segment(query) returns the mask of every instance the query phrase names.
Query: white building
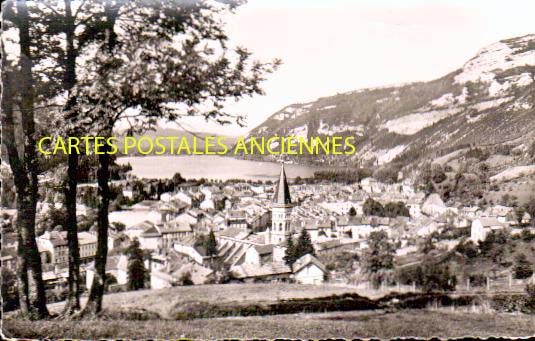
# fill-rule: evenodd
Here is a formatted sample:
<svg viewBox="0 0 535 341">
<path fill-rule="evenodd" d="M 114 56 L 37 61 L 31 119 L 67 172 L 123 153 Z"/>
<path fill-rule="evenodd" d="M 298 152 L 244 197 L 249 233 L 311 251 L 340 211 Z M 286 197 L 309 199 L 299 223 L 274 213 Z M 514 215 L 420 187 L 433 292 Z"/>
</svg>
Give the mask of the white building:
<svg viewBox="0 0 535 341">
<path fill-rule="evenodd" d="M 482 217 L 477 219 L 472 222 L 471 229 L 471 234 L 470 239 L 475 243 L 485 240 L 486 236 L 493 230 L 500 230 L 505 228 L 506 226 L 495 217 Z"/>
<path fill-rule="evenodd" d="M 433 193 L 429 195 L 429 196 L 425 201 L 422 206 L 422 207 L 421 211 L 425 214 L 429 216 L 434 216 L 444 214 L 448 210 L 446 206 L 443 201 L 437 193 Z"/>
<path fill-rule="evenodd" d="M 325 280 L 326 276 L 328 272 L 325 267 L 317 258 L 310 254 L 306 254 L 295 262 L 293 266 L 294 279 L 299 283 L 304 284 L 322 284 Z"/>
<path fill-rule="evenodd" d="M 43 263 L 64 264 L 68 263 L 68 258 L 69 252 L 68 250 L 67 231 L 55 231 L 49 232 L 47 231 L 36 239 L 41 255 Z M 96 253 L 97 245 L 97 240 L 96 236 L 88 232 L 78 232 L 78 239 L 80 259 L 82 264 L 87 263 L 93 260 Z"/>
<path fill-rule="evenodd" d="M 112 276 L 116 280 L 116 284 L 121 285 L 125 285 L 128 281 L 128 259 L 126 255 L 116 256 L 108 257 L 106 264 L 106 274 Z M 92 264 L 86 268 L 86 288 L 90 289 L 95 275 L 95 271 L 94 264 Z"/>
</svg>

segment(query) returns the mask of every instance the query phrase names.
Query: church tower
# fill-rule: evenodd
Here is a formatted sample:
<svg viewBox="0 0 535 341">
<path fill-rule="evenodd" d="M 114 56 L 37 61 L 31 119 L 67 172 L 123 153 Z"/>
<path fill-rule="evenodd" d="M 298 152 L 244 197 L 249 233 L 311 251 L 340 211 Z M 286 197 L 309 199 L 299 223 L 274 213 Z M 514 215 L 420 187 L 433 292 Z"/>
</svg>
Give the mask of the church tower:
<svg viewBox="0 0 535 341">
<path fill-rule="evenodd" d="M 283 162 L 281 165 L 281 170 L 274 195 L 272 205 L 272 226 L 267 230 L 266 241 L 267 244 L 278 244 L 285 241 L 286 237 L 292 233 L 291 228 L 291 214 L 293 206 L 291 200 L 289 187 L 286 176 Z"/>
</svg>

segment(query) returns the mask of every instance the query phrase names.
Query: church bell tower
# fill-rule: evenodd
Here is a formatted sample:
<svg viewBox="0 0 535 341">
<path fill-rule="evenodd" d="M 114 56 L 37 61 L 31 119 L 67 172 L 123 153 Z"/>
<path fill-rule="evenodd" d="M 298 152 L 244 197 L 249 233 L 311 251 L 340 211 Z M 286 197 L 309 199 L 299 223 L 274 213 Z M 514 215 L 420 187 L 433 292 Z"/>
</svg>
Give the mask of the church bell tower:
<svg viewBox="0 0 535 341">
<path fill-rule="evenodd" d="M 276 187 L 272 203 L 272 223 L 270 228 L 268 228 L 266 239 L 266 244 L 278 244 L 284 241 L 287 237 L 287 236 L 292 234 L 291 227 L 291 214 L 293 206 L 291 200 L 289 187 L 284 168 L 284 164 L 282 162 L 280 175 Z"/>
</svg>

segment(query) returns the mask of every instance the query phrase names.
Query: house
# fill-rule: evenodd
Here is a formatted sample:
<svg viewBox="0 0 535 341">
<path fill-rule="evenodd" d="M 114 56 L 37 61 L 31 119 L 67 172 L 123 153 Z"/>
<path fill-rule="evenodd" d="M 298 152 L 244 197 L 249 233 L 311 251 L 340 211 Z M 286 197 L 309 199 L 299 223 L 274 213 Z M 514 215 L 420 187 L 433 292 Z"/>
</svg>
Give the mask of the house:
<svg viewBox="0 0 535 341">
<path fill-rule="evenodd" d="M 324 265 L 314 256 L 310 254 L 306 254 L 297 260 L 293 265 L 293 275 L 296 282 L 303 284 L 322 284 L 325 280 L 328 275 L 328 272 Z"/>
<path fill-rule="evenodd" d="M 194 285 L 198 285 L 205 284 L 214 278 L 214 271 L 206 267 L 196 263 L 189 263 L 185 264 L 178 264 L 174 270 L 172 266 L 165 269 L 160 269 L 151 271 L 150 276 L 150 289 L 158 289 L 169 288 L 175 286 L 182 285 L 181 281 L 187 275 Z"/>
<path fill-rule="evenodd" d="M 115 232 L 112 230 L 110 230 L 108 236 L 108 251 L 112 250 L 119 247 L 128 245 L 129 239 L 129 238 L 125 233 L 121 232 Z"/>
<path fill-rule="evenodd" d="M 273 259 L 273 252 L 274 246 L 271 244 L 267 244 L 265 245 L 256 245 L 249 247 L 245 253 L 245 258 L 244 263 L 249 264 L 254 264 L 260 266 L 267 263 L 271 262 Z"/>
<path fill-rule="evenodd" d="M 433 193 L 428 196 L 428 197 L 424 202 L 421 209 L 422 212 L 427 215 L 430 216 L 440 215 L 446 213 L 447 209 L 447 208 L 443 201 L 437 193 Z"/>
<path fill-rule="evenodd" d="M 247 229 L 246 212 L 242 210 L 233 210 L 228 213 L 226 220 L 228 228 L 236 228 L 244 230 Z"/>
<path fill-rule="evenodd" d="M 421 202 L 417 200 L 413 199 L 411 199 L 406 202 L 406 206 L 408 207 L 409 211 L 409 215 L 413 218 L 418 218 L 420 217 L 422 213 L 421 206 Z"/>
<path fill-rule="evenodd" d="M 62 236 L 61 232 L 57 231 L 51 231 L 53 232 L 46 231 L 44 234 L 36 238 L 39 250 L 40 250 L 41 256 L 43 263 L 48 263 L 59 264 L 68 262 L 68 247 L 67 240 Z"/>
<path fill-rule="evenodd" d="M 475 243 L 485 240 L 488 233 L 494 230 L 500 230 L 505 228 L 506 226 L 505 224 L 499 221 L 497 217 L 482 217 L 473 221 L 471 225 L 470 239 Z"/>
<path fill-rule="evenodd" d="M 155 250 L 172 248 L 175 242 L 191 237 L 193 234 L 193 230 L 190 224 L 184 221 L 175 220 L 161 224 L 153 224 L 139 236 L 140 247 L 143 249 Z"/>
<path fill-rule="evenodd" d="M 68 263 L 68 257 L 69 253 L 67 237 L 67 231 L 51 231 L 53 232 L 46 231 L 44 234 L 36 238 L 36 239 L 43 263 L 64 264 Z M 81 264 L 85 264 L 90 262 L 93 260 L 96 253 L 97 245 L 97 239 L 95 235 L 89 232 L 78 232 L 78 237 L 80 260 Z"/>
<path fill-rule="evenodd" d="M 369 177 L 368 177 L 361 180 L 360 184 L 363 190 L 368 193 L 378 192 L 379 190 L 378 181 L 373 178 Z"/>
<path fill-rule="evenodd" d="M 89 232 L 78 232 L 78 238 L 79 250 L 80 260 L 81 264 L 86 264 L 92 261 L 96 255 L 97 247 L 97 237 Z M 61 232 L 64 233 L 66 239 L 66 232 Z"/>
<path fill-rule="evenodd" d="M 343 201 L 336 201 L 334 202 L 322 202 L 320 205 L 324 208 L 339 215 L 347 215 L 353 207 L 358 215 L 363 215 L 363 202 Z"/>
<path fill-rule="evenodd" d="M 106 265 L 106 275 L 110 277 L 111 284 L 123 285 L 128 282 L 128 258 L 124 254 L 119 256 L 111 256 L 107 258 Z M 92 284 L 95 273 L 94 262 L 86 268 L 86 288 L 90 288 Z"/>
<path fill-rule="evenodd" d="M 194 241 L 190 240 L 186 242 L 179 242 L 175 243 L 173 249 L 179 254 L 187 257 L 192 260 L 198 264 L 203 265 L 209 264 L 209 262 L 217 256 L 212 257 L 207 254 L 206 249 L 202 246 L 194 245 Z"/>
<path fill-rule="evenodd" d="M 243 280 L 247 282 L 258 281 L 287 281 L 290 279 L 292 272 L 289 266 L 288 266 L 283 262 L 272 262 L 260 266 L 253 264 L 248 264 L 244 263 L 230 268 L 236 278 Z"/>
<path fill-rule="evenodd" d="M 109 220 L 110 224 L 117 222 L 125 225 L 128 230 L 129 228 L 147 221 L 154 223 L 160 223 L 162 217 L 160 212 L 155 208 L 149 208 L 145 206 L 141 205 L 134 208 L 137 204 L 130 209 L 126 210 L 116 211 L 110 212 L 109 216 Z"/>
</svg>

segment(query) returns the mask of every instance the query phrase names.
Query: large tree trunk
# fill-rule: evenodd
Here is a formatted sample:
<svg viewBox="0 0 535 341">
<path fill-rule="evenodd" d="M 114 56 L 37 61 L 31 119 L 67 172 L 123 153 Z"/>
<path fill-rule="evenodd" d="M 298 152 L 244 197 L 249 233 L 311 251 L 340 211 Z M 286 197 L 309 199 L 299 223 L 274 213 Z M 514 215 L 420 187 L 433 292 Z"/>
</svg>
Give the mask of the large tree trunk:
<svg viewBox="0 0 535 341">
<path fill-rule="evenodd" d="M 78 158 L 77 154 L 68 155 L 68 175 L 66 191 L 65 190 L 66 219 L 67 239 L 69 250 L 69 255 L 68 260 L 69 268 L 68 287 L 69 291 L 67 299 L 67 303 L 64 310 L 64 313 L 71 314 L 80 309 L 80 303 L 81 287 L 82 281 L 80 275 L 80 259 L 76 210 L 77 182 Z"/>
<path fill-rule="evenodd" d="M 102 309 L 102 304 L 105 287 L 106 275 L 107 248 L 108 228 L 109 225 L 108 216 L 110 192 L 108 183 L 110 176 L 109 170 L 110 158 L 109 154 L 101 154 L 99 157 L 99 168 L 97 173 L 99 198 L 98 212 L 97 231 L 98 235 L 97 240 L 97 251 L 95 259 L 95 273 L 91 287 L 87 303 L 81 315 L 90 315 L 99 313 Z M 107 152 L 106 146 L 104 151 Z"/>
<path fill-rule="evenodd" d="M 81 280 L 80 273 L 80 258 L 78 236 L 76 203 L 77 197 L 77 178 L 79 158 L 77 154 L 73 153 L 68 155 L 67 181 L 65 191 L 66 222 L 67 238 L 69 250 L 69 270 L 68 285 L 69 291 L 64 311 L 67 314 L 71 314 L 80 309 Z M 69 91 L 69 97 L 65 108 L 67 122 L 77 115 L 73 112 L 76 105 L 76 99 L 70 92 L 76 82 L 76 61 L 77 53 L 74 46 L 74 35 L 75 27 L 70 0 L 65 0 L 65 20 L 64 24 L 66 37 L 66 59 L 64 83 L 65 89 Z M 78 136 L 76 131 L 71 131 L 68 136 Z"/>
<path fill-rule="evenodd" d="M 1 101 L 2 111 L 2 129 L 3 137 L 2 141 L 6 148 L 8 159 L 13 175 L 16 188 L 17 196 L 26 192 L 27 179 L 23 165 L 16 145 L 15 130 L 15 125 L 13 111 L 13 90 L 11 80 L 11 73 L 14 70 L 8 70 L 7 60 L 2 57 L 2 97 Z M 27 268 L 27 260 L 24 253 L 21 224 L 17 218 L 16 226 L 18 247 L 17 248 L 17 284 L 19 296 L 19 303 L 21 312 L 26 315 L 29 311 L 30 306 L 28 277 Z M 4 45 L 2 40 L 2 55 L 5 55 Z M 17 199 L 17 210 L 19 207 L 19 203 Z"/>
<path fill-rule="evenodd" d="M 87 315 L 93 315 L 99 313 L 102 309 L 102 303 L 104 294 L 106 277 L 107 245 L 108 232 L 109 224 L 108 217 L 110 194 L 108 182 L 110 178 L 109 168 L 110 164 L 109 146 L 105 144 L 103 150 L 104 154 L 99 154 L 99 168 L 97 174 L 99 199 L 98 211 L 97 234 L 97 251 L 95 259 L 95 273 L 87 302 L 81 314 L 82 316 Z M 106 41 L 104 45 L 104 50 L 111 55 L 117 43 L 117 36 L 114 30 L 115 23 L 120 8 L 125 2 L 106 1 L 104 5 L 104 11 L 106 19 L 103 25 Z M 112 134 L 114 122 L 109 122 L 109 131 L 103 132 L 107 139 Z"/>
<path fill-rule="evenodd" d="M 19 302 L 20 310 L 24 316 L 25 315 L 29 314 L 30 302 L 28 276 L 28 270 L 26 258 L 23 251 L 24 247 L 21 233 L 17 223 L 18 246 L 17 249 L 17 286 L 19 298 Z"/>
<path fill-rule="evenodd" d="M 16 1 L 17 8 L 19 32 L 20 58 L 19 62 L 20 74 L 21 100 L 20 104 L 22 129 L 24 137 L 24 152 L 23 158 L 27 175 L 27 183 L 18 192 L 17 198 L 18 214 L 17 224 L 20 224 L 21 232 L 28 268 L 35 287 L 36 299 L 33 304 L 37 311 L 38 316 L 42 318 L 48 316 L 44 283 L 42 279 L 42 272 L 41 261 L 37 245 L 35 231 L 35 219 L 38 194 L 37 163 L 36 154 L 34 110 L 34 95 L 31 54 L 30 50 L 31 42 L 29 31 L 29 15 L 26 1 Z"/>
</svg>

